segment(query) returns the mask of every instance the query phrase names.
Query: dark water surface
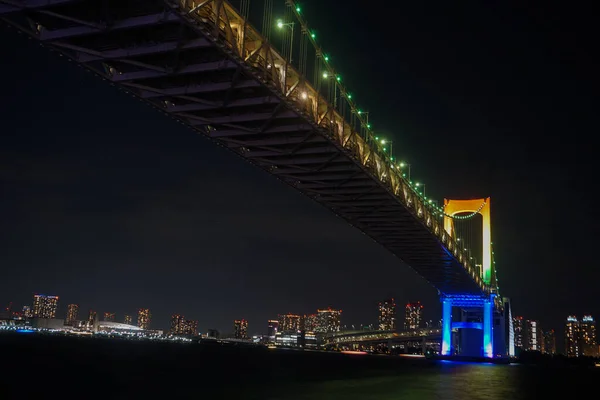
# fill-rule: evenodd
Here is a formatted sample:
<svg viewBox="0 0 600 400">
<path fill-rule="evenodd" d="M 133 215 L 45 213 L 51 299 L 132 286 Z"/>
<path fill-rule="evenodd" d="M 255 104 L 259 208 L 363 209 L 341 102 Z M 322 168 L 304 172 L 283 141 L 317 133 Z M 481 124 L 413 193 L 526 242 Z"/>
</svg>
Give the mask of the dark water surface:
<svg viewBox="0 0 600 400">
<path fill-rule="evenodd" d="M 222 399 L 307 400 L 344 399 L 348 400 L 435 399 L 480 399 L 491 400 L 555 398 L 590 390 L 593 398 L 597 397 L 600 368 L 578 367 L 557 367 L 463 363 L 381 356 L 372 356 L 270 349 L 171 343 L 154 343 L 117 340 L 30 335 L 2 334 L 0 338 L 1 385 L 0 399 L 56 398 L 151 399 L 203 399 Z"/>
</svg>

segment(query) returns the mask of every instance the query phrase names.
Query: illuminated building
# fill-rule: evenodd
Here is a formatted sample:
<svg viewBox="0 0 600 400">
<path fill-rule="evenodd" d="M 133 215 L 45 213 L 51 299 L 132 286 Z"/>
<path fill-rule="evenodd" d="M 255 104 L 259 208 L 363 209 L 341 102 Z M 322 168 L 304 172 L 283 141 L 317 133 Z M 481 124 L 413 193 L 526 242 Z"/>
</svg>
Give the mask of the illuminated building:
<svg viewBox="0 0 600 400">
<path fill-rule="evenodd" d="M 391 298 L 379 303 L 379 320 L 378 318 L 379 326 L 379 330 L 392 331 L 396 330 L 396 306 L 395 302 L 393 298 Z"/>
<path fill-rule="evenodd" d="M 110 321 L 114 322 L 115 318 L 115 313 L 108 312 L 104 312 L 103 319 L 103 321 Z"/>
<path fill-rule="evenodd" d="M 92 310 L 89 310 L 88 317 L 88 323 L 93 324 L 96 319 L 97 319 L 97 315 L 96 311 Z"/>
<path fill-rule="evenodd" d="M 523 336 L 524 340 L 524 350 L 531 351 L 542 351 L 542 339 L 539 321 L 531 320 L 526 320 L 525 325 L 525 331 Z"/>
<path fill-rule="evenodd" d="M 279 332 L 296 332 L 300 330 L 300 325 L 301 319 L 299 315 L 291 314 L 286 314 L 282 315 L 278 315 L 279 327 Z"/>
<path fill-rule="evenodd" d="M 289 331 L 287 332 L 277 332 L 275 341 L 276 345 L 284 347 L 298 347 L 300 344 L 301 335 L 297 332 Z"/>
<path fill-rule="evenodd" d="M 248 337 L 247 333 L 248 323 L 246 320 L 242 319 L 240 320 L 235 320 L 234 323 L 234 337 L 237 339 L 247 339 Z"/>
<path fill-rule="evenodd" d="M 419 302 L 415 302 L 411 303 L 407 303 L 405 310 L 405 317 L 404 330 L 406 331 L 415 330 L 421 328 L 422 324 L 422 317 L 423 305 Z"/>
<path fill-rule="evenodd" d="M 197 328 L 198 322 L 193 320 L 186 320 L 183 315 L 173 314 L 171 318 L 170 334 L 175 335 L 197 335 Z"/>
<path fill-rule="evenodd" d="M 268 324 L 267 335 L 268 339 L 270 342 L 274 342 L 275 340 L 276 335 L 278 331 L 279 325 L 279 321 L 275 320 L 268 320 Z"/>
<path fill-rule="evenodd" d="M 543 334 L 543 352 L 546 354 L 556 354 L 556 341 L 555 330 L 551 329 L 546 331 Z"/>
<path fill-rule="evenodd" d="M 59 297 L 57 296 L 50 296 L 38 294 L 35 294 L 33 301 L 33 312 L 32 310 L 33 317 L 42 318 L 47 318 L 51 319 L 56 317 L 57 306 Z"/>
<path fill-rule="evenodd" d="M 568 316 L 565 325 L 565 350 L 567 357 L 578 357 L 580 353 L 579 344 L 579 323 L 578 319 L 574 316 Z"/>
<path fill-rule="evenodd" d="M 170 334 L 174 335 L 181 334 L 183 333 L 184 315 L 174 314 L 171 318 Z"/>
<path fill-rule="evenodd" d="M 596 326 L 594 318 L 590 315 L 584 315 L 579 324 L 579 346 L 581 355 L 589 357 L 598 357 L 598 345 L 596 335 Z"/>
<path fill-rule="evenodd" d="M 23 307 L 22 311 L 25 318 L 32 318 L 33 316 L 33 314 L 30 306 L 23 306 Z"/>
<path fill-rule="evenodd" d="M 132 323 L 132 317 L 133 316 L 125 314 L 127 315 L 124 316 L 124 324 L 126 324 L 131 325 Z"/>
<path fill-rule="evenodd" d="M 317 314 L 308 314 L 310 315 L 305 315 L 303 319 L 304 326 L 304 330 L 308 332 L 315 332 L 317 327 Z"/>
<path fill-rule="evenodd" d="M 315 332 L 322 333 L 339 332 L 341 323 L 340 324 L 342 310 L 335 310 L 330 308 L 317 311 L 317 324 Z"/>
<path fill-rule="evenodd" d="M 96 311 L 92 310 L 89 310 L 88 317 L 86 322 L 84 322 L 84 327 L 89 330 L 96 332 L 98 329 L 99 323 L 99 319 Z"/>
<path fill-rule="evenodd" d="M 78 308 L 79 308 L 77 304 L 69 304 L 67 308 L 67 317 L 65 322 L 67 326 L 68 325 L 73 326 L 78 317 Z"/>
<path fill-rule="evenodd" d="M 187 335 L 191 335 L 193 336 L 197 335 L 198 320 L 185 320 L 183 326 L 183 334 Z"/>
<path fill-rule="evenodd" d="M 137 326 L 143 329 L 144 329 L 148 330 L 150 325 L 151 317 L 150 310 L 148 309 L 139 309 L 138 311 L 137 322 Z"/>
<path fill-rule="evenodd" d="M 522 316 L 515 316 L 513 319 L 513 324 L 514 346 L 517 352 L 523 350 L 524 346 L 525 321 Z"/>
</svg>

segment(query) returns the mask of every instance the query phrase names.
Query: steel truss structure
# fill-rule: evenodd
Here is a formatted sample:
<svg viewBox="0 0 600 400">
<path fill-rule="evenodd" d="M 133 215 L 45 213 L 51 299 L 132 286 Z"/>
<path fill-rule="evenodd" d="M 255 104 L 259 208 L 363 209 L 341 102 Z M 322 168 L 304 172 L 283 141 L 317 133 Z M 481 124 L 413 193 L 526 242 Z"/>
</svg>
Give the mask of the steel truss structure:
<svg viewBox="0 0 600 400">
<path fill-rule="evenodd" d="M 399 257 L 443 294 L 469 294 L 488 298 L 492 290 L 479 276 L 466 253 L 444 229 L 443 219 L 393 166 L 372 139 L 341 106 L 332 104 L 273 48 L 271 44 L 225 0 L 0 0 L 0 19 L 100 76 L 236 153 L 325 206 Z"/>
</svg>

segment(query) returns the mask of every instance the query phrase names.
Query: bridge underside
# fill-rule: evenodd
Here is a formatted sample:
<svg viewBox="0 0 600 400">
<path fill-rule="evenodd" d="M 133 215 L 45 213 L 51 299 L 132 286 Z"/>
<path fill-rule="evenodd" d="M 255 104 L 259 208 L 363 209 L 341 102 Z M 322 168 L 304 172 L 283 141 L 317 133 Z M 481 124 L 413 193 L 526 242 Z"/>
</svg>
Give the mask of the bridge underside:
<svg viewBox="0 0 600 400">
<path fill-rule="evenodd" d="M 483 294 L 482 287 L 422 221 L 386 185 L 320 126 L 306 118 L 293 101 L 264 80 L 258 72 L 242 60 L 231 55 L 200 23 L 192 21 L 169 3 L 159 0 L 79 1 L 72 0 L 15 1 L 0 0 L 0 19 L 39 40 L 43 45 L 59 52 L 119 87 L 229 149 L 325 206 L 396 255 L 444 294 L 462 293 Z"/>
</svg>

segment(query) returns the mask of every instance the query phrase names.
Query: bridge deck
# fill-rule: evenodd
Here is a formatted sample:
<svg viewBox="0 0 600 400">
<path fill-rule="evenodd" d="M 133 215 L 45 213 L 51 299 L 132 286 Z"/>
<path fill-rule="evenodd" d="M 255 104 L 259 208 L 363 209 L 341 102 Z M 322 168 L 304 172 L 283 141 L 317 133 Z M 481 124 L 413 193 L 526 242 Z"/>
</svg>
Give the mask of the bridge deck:
<svg viewBox="0 0 600 400">
<path fill-rule="evenodd" d="M 411 185 L 390 167 L 380 149 L 361 131 L 344 119 L 345 111 L 331 105 L 249 25 L 226 3 L 210 0 L 205 6 L 192 10 L 192 2 L 152 0 L 39 0 L 17 1 L 0 0 L 0 18 L 107 80 L 238 154 L 325 206 L 399 257 L 441 292 L 447 294 L 459 293 L 482 294 L 489 290 L 476 273 L 467 256 L 444 231 L 441 215 L 427 205 Z"/>
</svg>

